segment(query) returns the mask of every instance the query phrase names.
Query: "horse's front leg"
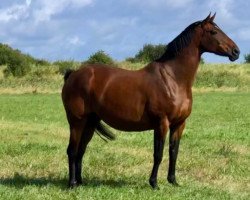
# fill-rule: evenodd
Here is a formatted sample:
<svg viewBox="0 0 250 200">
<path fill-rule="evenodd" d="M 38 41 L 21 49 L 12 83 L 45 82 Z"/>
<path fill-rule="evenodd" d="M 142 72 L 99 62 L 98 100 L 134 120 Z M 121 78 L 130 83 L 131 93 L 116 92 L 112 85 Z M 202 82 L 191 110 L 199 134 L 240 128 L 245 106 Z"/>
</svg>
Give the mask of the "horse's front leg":
<svg viewBox="0 0 250 200">
<path fill-rule="evenodd" d="M 158 188 L 157 183 L 157 177 L 159 166 L 162 160 L 164 147 L 165 142 L 166 134 L 168 130 L 169 123 L 167 119 L 162 119 L 164 120 L 161 120 L 159 127 L 157 127 L 154 131 L 154 163 L 152 171 L 149 182 L 153 189 L 157 189 Z"/>
<path fill-rule="evenodd" d="M 179 125 L 171 126 L 170 129 L 169 146 L 169 165 L 168 176 L 167 178 L 168 182 L 174 185 L 178 185 L 175 174 L 176 164 L 177 157 L 179 148 L 179 145 L 182 133 L 185 126 L 185 120 L 184 122 L 177 124 Z"/>
</svg>

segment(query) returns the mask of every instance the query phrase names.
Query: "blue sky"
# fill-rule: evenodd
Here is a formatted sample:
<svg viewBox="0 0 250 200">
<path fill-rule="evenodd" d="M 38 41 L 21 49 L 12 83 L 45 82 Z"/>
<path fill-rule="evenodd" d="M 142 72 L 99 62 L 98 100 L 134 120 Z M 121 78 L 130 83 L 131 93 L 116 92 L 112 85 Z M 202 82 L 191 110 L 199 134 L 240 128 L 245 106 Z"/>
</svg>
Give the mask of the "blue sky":
<svg viewBox="0 0 250 200">
<path fill-rule="evenodd" d="M 136 0 L 0 0 L 0 42 L 8 44 L 13 47 L 38 58 L 44 58 L 51 61 L 65 59 L 72 59 L 80 61 L 87 59 L 90 55 L 99 50 L 103 50 L 117 60 L 122 60 L 128 57 L 134 56 L 143 45 L 147 43 L 154 44 L 167 44 L 186 27 L 193 22 L 204 19 L 210 11 L 217 12 L 215 21 L 225 33 L 235 41 L 242 52 L 239 62 L 243 62 L 243 55 L 250 52 L 250 1 L 242 0 Z M 210 54 L 203 55 L 206 62 L 229 62 L 228 58 L 224 58 Z"/>
</svg>

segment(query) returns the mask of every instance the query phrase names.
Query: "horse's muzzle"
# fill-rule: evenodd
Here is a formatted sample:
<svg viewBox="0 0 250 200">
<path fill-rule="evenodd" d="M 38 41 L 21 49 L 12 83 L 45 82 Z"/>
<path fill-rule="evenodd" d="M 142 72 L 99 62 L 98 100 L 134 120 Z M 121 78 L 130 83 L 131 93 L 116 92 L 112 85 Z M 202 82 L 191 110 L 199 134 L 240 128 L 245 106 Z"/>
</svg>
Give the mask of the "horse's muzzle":
<svg viewBox="0 0 250 200">
<path fill-rule="evenodd" d="M 229 55 L 229 60 L 232 61 L 234 61 L 238 59 L 240 54 L 240 51 L 238 47 L 234 47 L 232 50 L 230 57 Z"/>
</svg>

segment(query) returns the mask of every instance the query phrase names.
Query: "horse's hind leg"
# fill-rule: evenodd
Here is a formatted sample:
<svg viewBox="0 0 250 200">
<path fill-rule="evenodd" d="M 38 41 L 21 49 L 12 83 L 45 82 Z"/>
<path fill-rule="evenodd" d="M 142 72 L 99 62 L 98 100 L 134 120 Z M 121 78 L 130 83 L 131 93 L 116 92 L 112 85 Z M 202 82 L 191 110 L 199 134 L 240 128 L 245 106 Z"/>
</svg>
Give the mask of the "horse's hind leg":
<svg viewBox="0 0 250 200">
<path fill-rule="evenodd" d="M 85 152 L 88 144 L 92 138 L 95 130 L 95 126 L 98 121 L 98 120 L 95 116 L 91 115 L 87 118 L 86 124 L 82 132 L 82 134 L 80 142 L 78 149 L 78 151 L 76 161 L 76 178 L 77 184 L 82 184 L 82 179 L 81 175 L 82 169 L 82 159 Z"/>
<path fill-rule="evenodd" d="M 77 185 L 76 174 L 76 160 L 80 143 L 81 139 L 82 132 L 86 123 L 86 119 L 75 119 L 77 118 L 72 119 L 68 117 L 68 119 L 70 127 L 70 139 L 69 144 L 67 150 L 68 157 L 69 171 L 69 187 L 73 187 Z"/>
</svg>

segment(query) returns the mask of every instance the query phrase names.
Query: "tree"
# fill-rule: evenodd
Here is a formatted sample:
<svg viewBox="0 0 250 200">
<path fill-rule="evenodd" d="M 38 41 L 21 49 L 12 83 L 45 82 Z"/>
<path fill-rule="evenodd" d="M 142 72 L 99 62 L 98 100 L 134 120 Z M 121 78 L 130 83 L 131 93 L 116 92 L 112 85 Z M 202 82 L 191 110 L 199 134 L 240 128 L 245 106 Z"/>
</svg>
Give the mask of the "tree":
<svg viewBox="0 0 250 200">
<path fill-rule="evenodd" d="M 13 53 L 12 51 L 12 56 L 8 58 L 7 63 L 7 67 L 4 72 L 5 76 L 7 76 L 11 74 L 16 77 L 21 77 L 25 75 L 29 72 L 30 72 L 31 68 L 30 63 L 29 63 L 27 58 L 22 55 L 19 51 L 14 51 Z"/>
<path fill-rule="evenodd" d="M 244 54 L 245 62 L 246 63 L 250 63 L 250 54 L 246 54 L 245 56 Z"/>
<path fill-rule="evenodd" d="M 100 50 L 90 56 L 86 62 L 84 63 L 91 64 L 99 64 L 114 65 L 114 62 L 112 58 L 102 50 Z"/>
<path fill-rule="evenodd" d="M 133 57 L 128 58 L 125 60 L 132 62 L 145 62 L 143 63 L 151 62 L 161 57 L 165 51 L 166 49 L 166 45 L 161 44 L 155 45 L 149 44 L 145 44 L 142 49 L 140 49 L 138 53 Z"/>
<path fill-rule="evenodd" d="M 204 64 L 205 62 L 204 58 L 201 57 L 200 62 L 200 64 Z"/>
<path fill-rule="evenodd" d="M 60 60 L 56 61 L 52 64 L 58 66 L 59 68 L 59 73 L 63 75 L 65 74 L 68 69 L 74 69 L 77 64 L 72 60 Z"/>
</svg>

